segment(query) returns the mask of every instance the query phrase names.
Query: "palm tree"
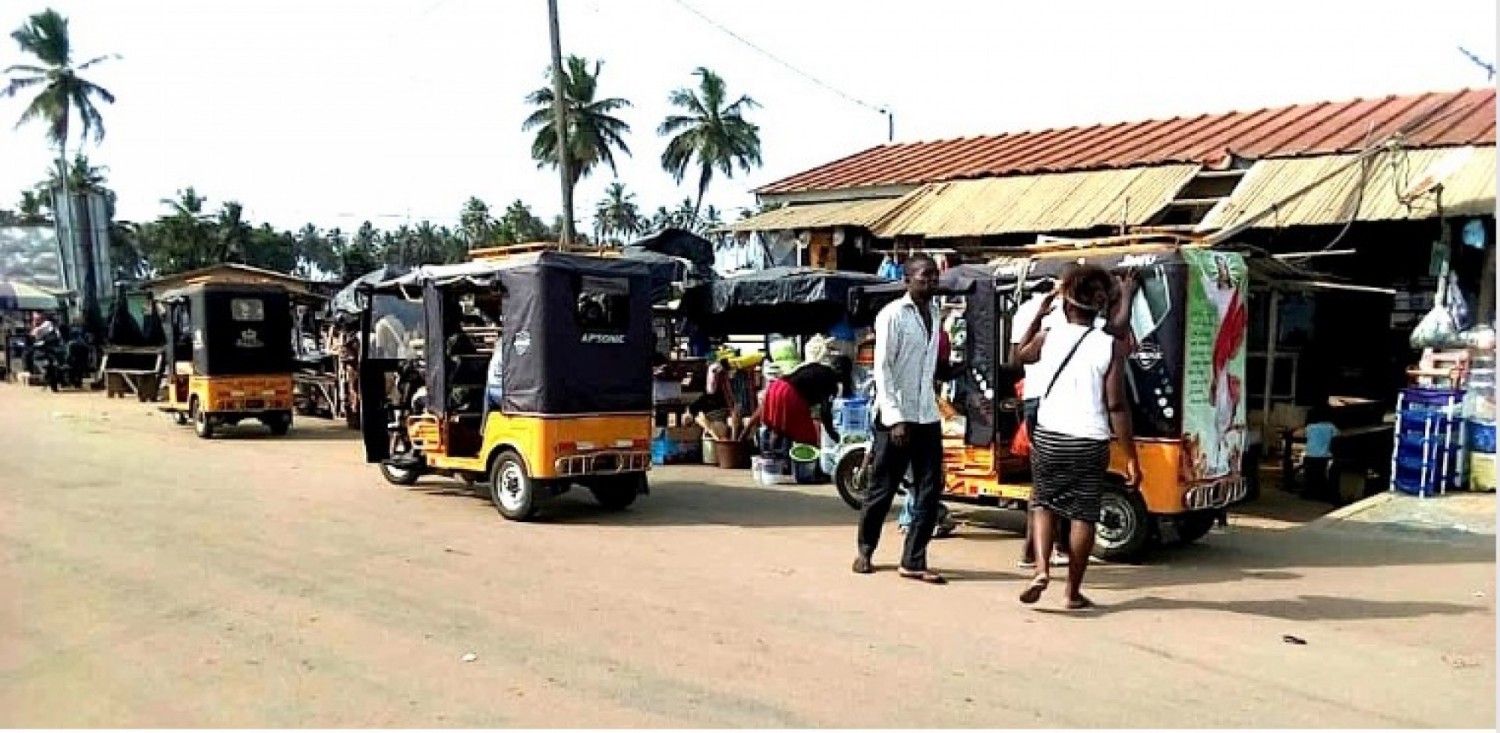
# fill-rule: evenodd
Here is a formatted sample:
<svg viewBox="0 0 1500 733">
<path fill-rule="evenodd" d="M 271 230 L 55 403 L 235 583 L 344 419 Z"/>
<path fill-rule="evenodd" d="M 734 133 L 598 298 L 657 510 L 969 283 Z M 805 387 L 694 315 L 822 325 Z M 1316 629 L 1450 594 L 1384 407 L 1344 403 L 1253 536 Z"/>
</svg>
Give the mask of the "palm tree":
<svg viewBox="0 0 1500 733">
<path fill-rule="evenodd" d="M 27 89 L 41 87 L 19 120 L 17 127 L 39 119 L 48 125 L 48 137 L 59 149 L 59 161 L 65 160 L 71 121 L 75 111 L 81 121 L 83 141 L 91 137 L 98 143 L 104 136 L 103 119 L 94 100 L 112 104 L 116 99 L 109 91 L 80 77 L 78 73 L 117 56 L 104 54 L 74 67 L 67 19 L 55 11 L 49 9 L 30 17 L 27 23 L 10 35 L 24 52 L 36 57 L 44 66 L 20 64 L 8 67 L 5 72 L 9 78 L 6 86 L 0 90 L 0 97 L 13 97 Z"/>
<path fill-rule="evenodd" d="M 215 241 L 211 259 L 217 262 L 231 262 L 246 263 L 251 257 L 251 236 L 254 228 L 245 220 L 243 206 L 239 202 L 229 201 L 223 203 L 215 219 L 213 228 Z"/>
<path fill-rule="evenodd" d="M 460 228 L 468 248 L 482 247 L 494 238 L 496 224 L 486 203 L 477 197 L 471 197 L 464 205 L 460 214 Z"/>
<path fill-rule="evenodd" d="M 91 136 L 97 144 L 104 136 L 103 119 L 94 101 L 112 104 L 116 99 L 109 91 L 82 78 L 78 74 L 113 56 L 99 56 L 74 67 L 67 19 L 51 8 L 30 17 L 26 23 L 10 35 L 24 53 L 34 56 L 42 65 L 18 64 L 6 68 L 7 83 L 0 91 L 0 97 L 11 98 L 28 89 L 40 88 L 17 122 L 17 128 L 38 119 L 46 124 L 48 139 L 58 147 L 59 167 L 65 169 L 71 120 L 76 112 L 82 127 L 80 146 Z M 96 326 L 98 318 L 93 249 L 86 233 L 82 249 L 84 273 L 82 286 L 84 318 L 87 325 Z M 63 195 L 67 197 L 67 177 L 63 176 Z"/>
<path fill-rule="evenodd" d="M 50 209 L 53 203 L 51 192 L 58 190 L 69 191 L 71 195 L 84 194 L 96 194 L 104 198 L 106 217 L 112 221 L 116 210 L 117 194 L 109 187 L 108 174 L 109 166 L 94 166 L 85 154 L 77 153 L 66 173 L 67 181 L 63 180 L 64 174 L 61 160 L 55 161 L 49 170 L 48 177 L 36 185 L 35 190 L 46 206 Z"/>
<path fill-rule="evenodd" d="M 606 189 L 604 198 L 597 204 L 594 216 L 595 239 L 602 245 L 609 240 L 619 244 L 622 238 L 638 234 L 642 231 L 644 224 L 633 193 L 628 193 L 623 183 L 617 181 L 610 184 Z"/>
<path fill-rule="evenodd" d="M 631 155 L 623 136 L 630 131 L 629 125 L 612 115 L 619 110 L 631 106 L 629 101 L 619 98 L 596 99 L 602 62 L 594 62 L 591 70 L 588 60 L 577 56 L 569 56 L 565 63 L 564 84 L 565 117 L 567 125 L 569 188 L 573 188 L 601 162 L 615 172 L 614 150 Z M 526 102 L 537 108 L 523 123 L 523 130 L 537 130 L 531 152 L 539 167 L 558 166 L 557 137 L 553 106 L 555 97 L 551 83 L 527 95 Z M 553 78 L 550 66 L 546 78 Z"/>
<path fill-rule="evenodd" d="M 171 216 L 187 219 L 197 219 L 201 218 L 207 199 L 197 193 L 194 187 L 190 186 L 179 191 L 177 199 L 161 199 L 160 203 L 172 210 Z"/>
<path fill-rule="evenodd" d="M 94 166 L 85 154 L 77 153 L 74 157 L 71 167 L 67 169 L 67 186 L 75 193 L 86 192 L 108 194 L 108 166 Z M 63 169 L 62 160 L 57 160 L 49 169 L 47 179 L 36 184 L 39 191 L 49 191 L 63 186 Z"/>
<path fill-rule="evenodd" d="M 699 79 L 698 89 L 680 88 L 670 93 L 669 102 L 684 113 L 669 115 L 658 129 L 658 135 L 672 136 L 661 159 L 663 167 L 680 185 L 695 160 L 698 171 L 698 197 L 693 209 L 695 217 L 716 170 L 728 178 L 733 178 L 735 166 L 745 173 L 762 163 L 759 127 L 744 118 L 744 112 L 760 107 L 752 98 L 743 95 L 731 103 L 725 103 L 728 98 L 724 79 L 704 66 L 694 72 Z"/>
<path fill-rule="evenodd" d="M 21 225 L 34 225 L 48 223 L 48 218 L 45 212 L 48 206 L 43 197 L 34 191 L 22 191 L 18 211 Z"/>
</svg>

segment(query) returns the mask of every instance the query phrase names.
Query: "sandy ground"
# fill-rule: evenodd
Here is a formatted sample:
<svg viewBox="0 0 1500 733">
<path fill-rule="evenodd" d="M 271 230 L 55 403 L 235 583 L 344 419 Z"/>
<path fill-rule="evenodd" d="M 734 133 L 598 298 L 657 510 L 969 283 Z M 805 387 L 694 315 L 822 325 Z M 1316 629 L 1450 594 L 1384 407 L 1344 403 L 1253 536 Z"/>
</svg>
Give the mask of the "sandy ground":
<svg viewBox="0 0 1500 733">
<path fill-rule="evenodd" d="M 1395 533 L 1370 522 L 1300 527 L 1297 521 L 1245 518 L 1196 546 L 1164 553 L 1151 565 L 1098 567 L 1089 577 L 1099 612 L 1063 614 L 1056 591 L 1034 609 L 1018 605 L 1017 535 L 974 526 L 935 546 L 932 559 L 956 581 L 943 588 L 849 572 L 855 519 L 827 487 L 764 490 L 698 467 L 660 470 L 652 494 L 623 515 L 601 513 L 585 496 L 564 498 L 546 523 L 505 523 L 484 498 L 443 480 L 403 489 L 386 485 L 362 459 L 352 434 L 323 421 L 302 420 L 287 439 L 272 439 L 258 426 L 206 443 L 139 403 L 0 385 L 0 690 L 0 724 L 8 726 L 411 726 L 1016 726 L 1493 727 L 1495 723 L 1495 547 L 1492 535 Z M 892 528 L 878 561 L 893 563 L 899 537 Z"/>
</svg>

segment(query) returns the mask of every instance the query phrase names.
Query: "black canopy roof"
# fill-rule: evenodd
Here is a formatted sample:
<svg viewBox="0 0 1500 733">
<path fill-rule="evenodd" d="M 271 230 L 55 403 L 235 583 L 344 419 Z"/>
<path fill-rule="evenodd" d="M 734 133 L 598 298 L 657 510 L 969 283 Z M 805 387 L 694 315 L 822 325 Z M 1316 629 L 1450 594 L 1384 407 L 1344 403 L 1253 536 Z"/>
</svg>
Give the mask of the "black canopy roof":
<svg viewBox="0 0 1500 733">
<path fill-rule="evenodd" d="M 377 283 L 396 278 L 407 273 L 410 269 L 401 265 L 385 265 L 355 279 L 335 294 L 328 306 L 334 314 L 359 314 L 368 304 L 368 297 L 364 290 Z"/>
<path fill-rule="evenodd" d="M 803 267 L 776 267 L 723 279 L 688 289 L 683 298 L 681 312 L 709 333 L 772 333 L 795 335 L 822 333 L 849 318 L 854 304 L 850 296 L 860 288 L 887 285 L 892 281 L 872 274 Z"/>
<path fill-rule="evenodd" d="M 652 303 L 664 303 L 672 299 L 672 286 L 678 283 L 691 287 L 700 283 L 713 281 L 717 277 L 713 267 L 715 257 L 713 244 L 702 237 L 681 229 L 667 228 L 626 245 L 623 250 L 623 258 L 645 263 L 651 270 Z"/>
</svg>

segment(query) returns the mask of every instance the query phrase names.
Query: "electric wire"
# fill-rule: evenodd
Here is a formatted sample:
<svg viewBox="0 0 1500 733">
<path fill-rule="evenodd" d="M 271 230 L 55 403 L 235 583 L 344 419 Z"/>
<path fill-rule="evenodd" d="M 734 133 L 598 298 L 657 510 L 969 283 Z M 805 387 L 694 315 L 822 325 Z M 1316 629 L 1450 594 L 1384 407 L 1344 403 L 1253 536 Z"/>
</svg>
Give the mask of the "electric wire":
<svg viewBox="0 0 1500 733">
<path fill-rule="evenodd" d="M 867 102 L 841 90 L 784 60 L 714 20 L 683 0 L 672 0 L 678 5 L 718 30 L 779 65 L 851 103 L 883 115 L 889 115 L 891 111 L 886 107 Z"/>
</svg>

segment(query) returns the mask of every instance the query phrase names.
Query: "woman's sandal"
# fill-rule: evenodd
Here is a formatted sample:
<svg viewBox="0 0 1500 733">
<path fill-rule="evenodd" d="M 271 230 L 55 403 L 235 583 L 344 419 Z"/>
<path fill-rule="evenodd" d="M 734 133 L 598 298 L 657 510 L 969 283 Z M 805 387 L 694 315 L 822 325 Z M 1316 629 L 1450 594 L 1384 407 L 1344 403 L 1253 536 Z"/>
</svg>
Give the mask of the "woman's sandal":
<svg viewBox="0 0 1500 733">
<path fill-rule="evenodd" d="M 903 578 L 916 580 L 927 583 L 939 585 L 947 583 L 946 579 L 940 574 L 933 571 L 927 570 L 916 571 L 903 568 L 898 568 L 898 574 Z"/>
<path fill-rule="evenodd" d="M 1050 577 L 1044 576 L 1035 576 L 1019 597 L 1020 602 L 1028 605 L 1036 603 L 1050 584 Z"/>
</svg>

